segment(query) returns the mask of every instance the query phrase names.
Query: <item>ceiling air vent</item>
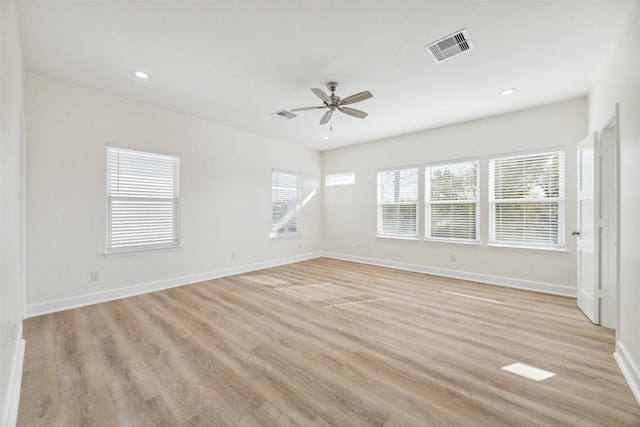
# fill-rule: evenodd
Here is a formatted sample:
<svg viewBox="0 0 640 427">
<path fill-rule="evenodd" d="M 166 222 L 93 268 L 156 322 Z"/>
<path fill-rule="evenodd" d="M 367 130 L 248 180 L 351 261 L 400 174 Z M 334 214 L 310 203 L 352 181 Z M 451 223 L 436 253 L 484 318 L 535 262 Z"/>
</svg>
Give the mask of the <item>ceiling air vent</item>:
<svg viewBox="0 0 640 427">
<path fill-rule="evenodd" d="M 424 47 L 433 58 L 436 63 L 438 63 L 457 55 L 473 49 L 473 45 L 467 29 L 464 29 L 457 32 Z"/>
<path fill-rule="evenodd" d="M 285 110 L 281 110 L 270 114 L 272 115 L 280 118 L 285 120 L 289 120 L 294 118 L 298 116 L 297 115 L 289 111 Z"/>
</svg>

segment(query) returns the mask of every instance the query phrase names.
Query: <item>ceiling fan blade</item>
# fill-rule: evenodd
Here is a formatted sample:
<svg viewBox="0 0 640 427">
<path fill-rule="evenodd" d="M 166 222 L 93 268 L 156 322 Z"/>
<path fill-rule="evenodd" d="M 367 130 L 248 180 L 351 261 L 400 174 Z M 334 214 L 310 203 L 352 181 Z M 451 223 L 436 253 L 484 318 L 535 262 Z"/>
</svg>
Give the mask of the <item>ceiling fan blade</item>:
<svg viewBox="0 0 640 427">
<path fill-rule="evenodd" d="M 339 102 L 339 105 L 346 105 L 359 102 L 370 98 L 373 96 L 369 91 L 365 91 L 347 97 L 343 99 Z"/>
<path fill-rule="evenodd" d="M 327 123 L 331 118 L 333 111 L 334 110 L 328 110 L 322 117 L 320 123 L 320 125 L 323 125 Z"/>
<path fill-rule="evenodd" d="M 318 88 L 311 88 L 311 91 L 319 97 L 319 98 L 328 103 L 331 103 L 331 100 L 329 96 L 322 90 Z"/>
<path fill-rule="evenodd" d="M 363 119 L 367 117 L 369 115 L 366 112 L 352 108 L 337 106 L 338 110 L 348 115 L 358 118 Z"/>
<path fill-rule="evenodd" d="M 309 107 L 297 108 L 289 110 L 290 111 L 292 112 L 309 110 L 320 109 L 327 108 L 324 106 L 317 106 L 313 107 Z"/>
</svg>

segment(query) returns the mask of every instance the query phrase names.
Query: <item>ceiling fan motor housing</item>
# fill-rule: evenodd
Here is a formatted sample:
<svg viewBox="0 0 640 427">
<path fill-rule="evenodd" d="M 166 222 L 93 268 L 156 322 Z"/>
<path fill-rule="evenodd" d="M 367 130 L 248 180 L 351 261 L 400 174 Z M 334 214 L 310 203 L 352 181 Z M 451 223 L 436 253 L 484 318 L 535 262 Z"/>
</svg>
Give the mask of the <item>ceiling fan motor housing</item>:
<svg viewBox="0 0 640 427">
<path fill-rule="evenodd" d="M 327 82 L 327 87 L 331 93 L 329 97 L 331 101 L 330 103 L 329 103 L 325 101 L 325 105 L 331 110 L 333 111 L 337 107 L 339 100 L 340 102 L 340 97 L 336 96 L 334 92 L 337 88 L 338 84 L 337 82 L 329 82 L 328 84 Z"/>
</svg>

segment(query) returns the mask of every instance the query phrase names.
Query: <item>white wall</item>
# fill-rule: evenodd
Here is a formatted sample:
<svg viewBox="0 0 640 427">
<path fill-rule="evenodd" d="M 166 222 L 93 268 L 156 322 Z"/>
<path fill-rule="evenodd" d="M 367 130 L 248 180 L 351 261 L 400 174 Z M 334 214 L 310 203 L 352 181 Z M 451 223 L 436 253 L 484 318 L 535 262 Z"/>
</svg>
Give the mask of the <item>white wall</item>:
<svg viewBox="0 0 640 427">
<path fill-rule="evenodd" d="M 325 188 L 323 197 L 324 249 L 337 257 L 434 273 L 575 296 L 576 268 L 575 240 L 569 235 L 576 222 L 575 181 L 575 145 L 587 134 L 587 108 L 586 97 L 535 109 L 469 122 L 376 142 L 323 152 L 323 174 L 356 171 L 356 185 Z M 468 158 L 480 158 L 480 227 L 481 245 L 452 244 L 376 238 L 376 173 L 378 169 L 392 167 Z M 567 251 L 563 252 L 488 247 L 488 156 L 493 154 L 533 150 L 548 147 L 564 147 L 566 151 L 567 200 L 566 205 L 566 233 Z M 450 255 L 455 255 L 457 260 L 452 262 Z"/>
<path fill-rule="evenodd" d="M 589 129 L 596 132 L 605 126 L 613 114 L 615 103 L 619 103 L 619 213 L 619 320 L 617 335 L 616 357 L 640 403 L 640 220 L 640 191 L 638 187 L 640 183 L 640 54 L 640 1 L 635 1 L 630 8 L 626 21 L 617 38 L 614 49 L 610 57 L 606 58 L 598 80 L 591 89 L 589 96 Z"/>
<path fill-rule="evenodd" d="M 0 426 L 15 424 L 19 399 L 24 343 L 22 336 L 23 302 L 24 287 L 23 276 L 23 213 L 21 196 L 23 183 L 22 174 L 22 151 L 24 146 L 22 135 L 23 85 L 23 66 L 15 3 L 2 1 L 0 7 L 0 142 L 0 345 Z"/>
<path fill-rule="evenodd" d="M 28 156 L 27 316 L 35 314 L 179 284 L 189 283 L 255 268 L 312 257 L 321 252 L 321 157 L 318 152 L 128 100 L 112 95 L 34 74 L 27 74 L 25 90 L 26 118 L 29 125 Z M 127 146 L 181 153 L 182 227 L 182 247 L 174 250 L 105 257 L 106 213 L 105 186 L 105 145 L 107 141 Z M 304 197 L 317 188 L 317 194 L 305 206 L 302 215 L 303 237 L 271 240 L 271 168 L 297 171 L 303 173 Z M 95 282 L 89 280 L 91 271 L 99 272 L 100 280 Z"/>
</svg>

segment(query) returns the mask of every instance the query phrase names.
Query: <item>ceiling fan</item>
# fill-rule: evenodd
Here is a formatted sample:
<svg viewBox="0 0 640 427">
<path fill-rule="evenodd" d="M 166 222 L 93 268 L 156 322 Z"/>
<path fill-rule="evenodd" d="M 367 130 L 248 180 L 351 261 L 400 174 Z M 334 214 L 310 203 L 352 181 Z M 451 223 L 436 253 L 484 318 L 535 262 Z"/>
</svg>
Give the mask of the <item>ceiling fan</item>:
<svg viewBox="0 0 640 427">
<path fill-rule="evenodd" d="M 338 85 L 337 81 L 327 83 L 327 87 L 331 93 L 330 97 L 322 89 L 316 88 L 311 88 L 311 91 L 323 101 L 323 105 L 319 106 L 298 108 L 290 110 L 291 112 L 319 109 L 328 109 L 322 117 L 320 121 L 320 126 L 328 123 L 331 118 L 333 113 L 336 109 L 341 112 L 356 118 L 364 119 L 368 114 L 364 111 L 344 106 L 346 105 L 356 103 L 371 98 L 373 95 L 368 91 L 361 92 L 344 98 L 341 98 L 335 95 L 335 91 Z"/>
</svg>

